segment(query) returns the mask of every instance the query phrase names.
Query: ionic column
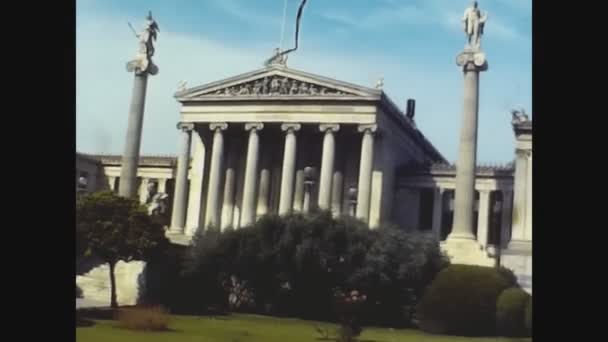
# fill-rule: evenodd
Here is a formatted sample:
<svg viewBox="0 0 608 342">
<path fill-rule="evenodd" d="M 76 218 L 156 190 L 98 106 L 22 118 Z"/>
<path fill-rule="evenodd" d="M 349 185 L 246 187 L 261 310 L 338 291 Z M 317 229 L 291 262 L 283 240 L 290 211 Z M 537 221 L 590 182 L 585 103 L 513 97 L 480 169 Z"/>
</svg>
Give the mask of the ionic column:
<svg viewBox="0 0 608 342">
<path fill-rule="evenodd" d="M 357 210 L 356 217 L 367 223 L 368 222 L 370 206 L 371 188 L 373 164 L 374 140 L 374 134 L 377 129 L 377 125 L 373 124 L 361 125 L 358 127 L 358 131 L 363 133 L 361 145 L 361 151 L 359 169 L 358 187 Z"/>
<path fill-rule="evenodd" d="M 304 170 L 297 170 L 295 176 L 295 186 L 293 206 L 293 210 L 300 213 L 303 209 L 304 191 Z"/>
<path fill-rule="evenodd" d="M 107 177 L 109 185 L 109 189 L 113 191 L 115 191 L 115 187 L 116 177 L 110 176 L 108 177 Z"/>
<path fill-rule="evenodd" d="M 147 194 L 147 187 L 150 179 L 142 177 L 141 182 L 141 183 L 139 186 L 139 199 L 140 203 L 144 204 L 146 200 Z"/>
<path fill-rule="evenodd" d="M 513 190 L 506 190 L 502 192 L 503 199 L 502 204 L 502 211 L 500 229 L 500 235 L 501 247 L 505 248 L 508 244 L 510 238 L 511 226 L 512 215 L 511 213 L 512 209 L 513 197 Z"/>
<path fill-rule="evenodd" d="M 532 213 L 533 215 L 532 206 L 532 179 L 533 181 L 532 172 L 532 151 L 529 151 L 527 157 L 527 172 L 526 195 L 526 213 L 525 228 L 524 237 L 526 241 L 532 241 Z"/>
<path fill-rule="evenodd" d="M 480 245 L 485 249 L 487 245 L 488 241 L 489 217 L 490 213 L 490 190 L 480 190 L 479 206 L 478 215 L 477 240 Z"/>
<path fill-rule="evenodd" d="M 226 169 L 222 212 L 221 226 L 222 230 L 223 230 L 233 225 L 233 212 L 235 196 L 235 171 L 234 167 L 230 167 Z"/>
<path fill-rule="evenodd" d="M 435 188 L 434 193 L 433 209 L 432 228 L 433 233 L 440 241 L 441 237 L 441 228 L 443 212 L 443 194 L 446 189 L 440 188 Z"/>
<path fill-rule="evenodd" d="M 284 152 L 283 165 L 281 180 L 280 198 L 278 214 L 280 215 L 284 215 L 290 212 L 292 205 L 294 181 L 296 162 L 296 132 L 301 129 L 301 125 L 296 123 L 290 123 L 281 125 L 281 129 L 286 132 Z"/>
<path fill-rule="evenodd" d="M 527 213 L 526 201 L 527 193 L 527 184 L 528 164 L 527 151 L 519 149 L 516 150 L 517 157 L 515 166 L 514 183 L 514 196 L 512 216 L 511 240 L 509 244 L 509 248 L 514 247 L 519 242 L 525 241 L 525 228 Z"/>
<path fill-rule="evenodd" d="M 158 192 L 161 193 L 166 193 L 166 185 L 167 179 L 165 178 L 159 178 L 158 181 Z"/>
<path fill-rule="evenodd" d="M 335 152 L 335 138 L 334 133 L 339 130 L 339 124 L 321 124 L 319 127 L 320 131 L 324 133 L 321 169 L 319 185 L 318 205 L 320 209 L 329 209 L 330 205 L 332 190 L 332 180 L 334 168 Z"/>
<path fill-rule="evenodd" d="M 186 214 L 188 190 L 188 170 L 190 162 L 191 133 L 194 128 L 193 123 L 180 123 L 177 128 L 181 130 L 181 143 L 178 158 L 175 187 L 171 225 L 170 231 L 173 233 L 183 233 L 186 220 Z"/>
<path fill-rule="evenodd" d="M 336 170 L 333 175 L 332 185 L 331 204 L 331 210 L 334 217 L 337 217 L 341 215 L 342 204 L 343 184 L 343 175 L 342 171 Z"/>
<path fill-rule="evenodd" d="M 240 227 L 244 227 L 253 223 L 255 219 L 255 201 L 256 181 L 256 177 L 258 166 L 259 140 L 258 131 L 263 129 L 263 123 L 247 123 L 244 130 L 249 131 L 249 137 L 247 154 L 244 185 L 242 205 L 242 211 Z"/>
<path fill-rule="evenodd" d="M 211 226 L 219 229 L 220 219 L 220 212 L 219 214 L 220 205 L 219 201 L 221 188 L 221 173 L 224 150 L 224 139 L 222 131 L 226 130 L 229 126 L 225 123 L 212 123 L 208 126 L 213 133 L 213 138 L 209 177 L 209 181 L 206 204 L 205 229 Z"/>
<path fill-rule="evenodd" d="M 266 168 L 260 171 L 259 186 L 256 215 L 259 217 L 264 215 L 268 213 L 268 207 L 270 191 L 270 170 Z"/>
</svg>

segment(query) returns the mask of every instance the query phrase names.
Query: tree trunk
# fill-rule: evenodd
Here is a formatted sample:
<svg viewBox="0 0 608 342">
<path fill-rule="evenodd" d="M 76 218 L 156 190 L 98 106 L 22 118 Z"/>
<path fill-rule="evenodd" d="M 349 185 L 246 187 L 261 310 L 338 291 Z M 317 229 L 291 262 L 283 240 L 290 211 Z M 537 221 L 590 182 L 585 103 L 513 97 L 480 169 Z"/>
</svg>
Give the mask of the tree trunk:
<svg viewBox="0 0 608 342">
<path fill-rule="evenodd" d="M 111 307 L 113 308 L 117 308 L 118 306 L 117 300 L 116 297 L 116 289 L 115 272 L 115 268 L 116 262 L 109 262 L 111 293 L 111 299 L 110 297 L 111 303 Z"/>
</svg>

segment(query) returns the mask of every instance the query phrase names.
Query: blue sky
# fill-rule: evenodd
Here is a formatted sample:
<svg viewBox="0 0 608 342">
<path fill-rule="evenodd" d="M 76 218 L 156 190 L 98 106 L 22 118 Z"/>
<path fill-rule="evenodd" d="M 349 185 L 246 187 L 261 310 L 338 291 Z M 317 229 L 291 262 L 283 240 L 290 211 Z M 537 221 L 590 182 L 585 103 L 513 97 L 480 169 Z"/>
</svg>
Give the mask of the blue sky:
<svg viewBox="0 0 608 342">
<path fill-rule="evenodd" d="M 141 154 L 175 154 L 178 142 L 176 123 L 179 118 L 179 107 L 173 96 L 179 82 L 183 80 L 191 87 L 260 68 L 280 42 L 284 0 L 201 0 L 195 1 L 125 0 L 77 0 L 77 75 L 77 150 L 90 153 L 123 153 L 133 76 L 125 71 L 125 63 L 133 57 L 138 44 L 126 22 L 140 29 L 149 8 L 162 29 L 156 45 L 155 63 L 161 68 L 159 74 L 149 79 Z M 455 63 L 456 55 L 464 48 L 465 39 L 459 20 L 470 0 L 308 0 L 302 20 L 299 50 L 289 56 L 288 67 L 371 87 L 380 76 L 384 76 L 384 89 L 394 102 L 404 107 L 408 97 L 417 99 L 416 120 L 418 127 L 448 160 L 455 162 L 462 109 L 462 73 Z M 531 112 L 532 98 L 531 81 L 532 77 L 531 0 L 479 0 L 480 8 L 489 12 L 483 43 L 490 69 L 481 75 L 478 163 L 504 163 L 513 159 L 514 144 L 509 109 L 520 106 Z M 292 47 L 295 16 L 300 0 L 287 0 L 287 14 L 283 43 L 284 48 Z"/>
</svg>

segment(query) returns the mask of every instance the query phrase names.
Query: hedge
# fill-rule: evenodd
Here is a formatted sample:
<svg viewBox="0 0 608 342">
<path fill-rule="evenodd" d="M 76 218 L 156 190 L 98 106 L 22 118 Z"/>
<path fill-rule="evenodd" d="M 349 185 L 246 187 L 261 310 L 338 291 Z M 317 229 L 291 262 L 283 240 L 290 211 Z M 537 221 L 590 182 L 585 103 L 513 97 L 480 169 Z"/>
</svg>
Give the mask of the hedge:
<svg viewBox="0 0 608 342">
<path fill-rule="evenodd" d="M 441 334 L 449 334 L 469 336 L 485 336 L 494 335 L 496 331 L 496 307 L 497 299 L 502 291 L 514 285 L 514 277 L 510 277 L 510 272 L 503 269 L 469 265 L 451 265 L 443 270 L 436 276 L 431 285 L 423 296 L 417 308 L 417 316 L 420 328 L 427 332 Z"/>
<path fill-rule="evenodd" d="M 511 337 L 520 337 L 526 335 L 525 319 L 526 307 L 530 299 L 530 295 L 522 289 L 518 287 L 513 287 L 503 291 L 498 298 L 496 315 L 497 329 L 498 334 Z"/>
</svg>

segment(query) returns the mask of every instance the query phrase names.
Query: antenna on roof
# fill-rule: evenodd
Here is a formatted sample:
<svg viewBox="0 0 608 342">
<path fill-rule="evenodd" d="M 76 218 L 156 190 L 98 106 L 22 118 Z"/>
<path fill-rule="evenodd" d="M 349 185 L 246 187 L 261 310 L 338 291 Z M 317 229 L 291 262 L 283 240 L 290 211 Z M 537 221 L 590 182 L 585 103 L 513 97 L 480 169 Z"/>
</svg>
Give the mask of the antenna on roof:
<svg viewBox="0 0 608 342">
<path fill-rule="evenodd" d="M 289 50 L 283 51 L 279 48 L 275 49 L 276 53 L 269 59 L 264 63 L 267 66 L 273 64 L 285 64 L 286 60 L 286 55 L 292 52 L 297 50 L 298 46 L 300 25 L 300 22 L 304 7 L 307 1 L 308 0 L 302 0 L 298 9 L 296 18 L 295 41 L 295 46 Z"/>
</svg>

